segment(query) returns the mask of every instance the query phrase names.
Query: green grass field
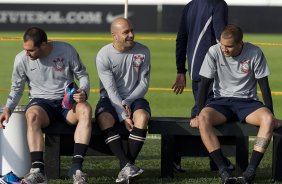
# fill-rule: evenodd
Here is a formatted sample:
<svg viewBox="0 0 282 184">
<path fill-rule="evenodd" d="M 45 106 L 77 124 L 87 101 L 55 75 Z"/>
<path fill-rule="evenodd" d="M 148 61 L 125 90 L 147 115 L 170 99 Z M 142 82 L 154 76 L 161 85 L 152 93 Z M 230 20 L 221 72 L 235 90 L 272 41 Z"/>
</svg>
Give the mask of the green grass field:
<svg viewBox="0 0 282 184">
<path fill-rule="evenodd" d="M 148 184 L 155 183 L 219 183 L 217 173 L 209 172 L 208 162 L 208 158 L 184 158 L 183 162 L 184 166 L 187 170 L 187 174 L 178 174 L 174 180 L 165 180 L 159 179 L 160 173 L 160 140 L 156 139 L 148 139 L 139 157 L 137 164 L 145 169 L 145 174 L 135 182 Z M 148 46 L 151 51 L 151 63 L 152 67 L 151 76 L 150 88 L 159 88 L 170 89 L 176 75 L 175 58 L 175 40 L 163 40 L 157 39 L 151 40 L 143 39 L 143 37 L 150 37 L 159 38 L 164 37 L 171 38 L 175 38 L 176 34 L 164 34 L 136 33 L 136 41 L 140 42 Z M 153 116 L 164 116 L 187 117 L 190 115 L 190 109 L 194 103 L 192 93 L 186 92 L 181 95 L 174 95 L 172 91 L 160 90 L 150 90 L 146 97 L 150 103 Z M 48 33 L 49 38 L 56 37 L 66 38 L 65 40 L 73 45 L 78 51 L 85 65 L 90 76 L 91 84 L 91 89 L 98 89 L 99 84 L 97 74 L 94 65 L 94 58 L 97 52 L 101 47 L 110 42 L 109 40 L 89 40 L 68 40 L 69 37 L 99 37 L 110 38 L 110 34 L 100 33 L 55 33 Z M 244 40 L 253 43 L 274 43 L 280 45 L 272 46 L 262 45 L 261 47 L 268 61 L 272 73 L 269 79 L 271 88 L 273 92 L 282 92 L 281 78 L 282 64 L 282 49 L 280 42 L 282 39 L 282 35 L 250 34 L 246 34 Z M 6 98 L 9 92 L 11 80 L 11 74 L 15 55 L 22 50 L 22 40 L 0 40 L 0 51 L 1 55 L 0 60 L 1 65 L 0 70 L 0 105 L 3 106 L 6 102 Z M 116 159 L 112 157 L 97 157 L 89 158 L 85 162 L 85 168 L 90 176 L 90 183 L 113 183 L 118 171 L 118 163 Z M 271 171 L 271 151 L 267 153 L 261 164 L 256 183 L 270 183 Z M 273 97 L 275 113 L 276 117 L 282 118 L 282 98 L 281 93 L 274 93 Z M 22 37 L 23 33 L 9 32 L 0 32 L 0 37 Z M 97 92 L 92 92 L 89 99 L 90 104 L 95 107 L 99 96 Z M 70 158 L 63 158 L 63 175 L 66 175 L 70 162 Z M 50 183 L 71 183 L 71 180 L 51 180 Z M 27 93 L 25 92 L 20 104 L 28 104 Z M 190 81 L 187 77 L 187 89 L 191 89 Z"/>
<path fill-rule="evenodd" d="M 175 38 L 175 34 L 148 34 L 136 34 L 136 40 L 148 46 L 151 51 L 151 63 L 152 67 L 151 76 L 150 88 L 161 88 L 170 89 L 176 75 L 175 58 L 175 40 L 152 40 L 140 39 L 144 37 L 164 38 L 162 37 Z M 155 91 L 151 90 L 147 93 L 147 97 L 150 102 L 152 109 L 153 116 L 187 116 L 190 114 L 190 110 L 189 110 L 193 103 L 193 98 L 191 92 L 186 92 L 181 95 L 176 95 L 169 91 Z M 11 74 L 15 55 L 22 49 L 22 40 L 13 41 L 15 40 L 0 40 L 1 61 L 0 74 L 1 79 L 0 88 L 0 105 L 4 105 L 6 101 L 6 97 L 9 91 L 10 87 Z M 64 40 L 70 42 L 78 51 L 85 65 L 90 76 L 91 84 L 91 89 L 97 89 L 99 86 L 97 74 L 94 64 L 94 59 L 99 49 L 104 45 L 110 42 L 109 40 L 101 41 L 92 40 L 88 41 L 70 40 Z M 272 73 L 269 79 L 272 91 L 277 92 L 282 92 L 282 87 L 279 83 L 282 69 L 281 60 L 282 57 L 281 46 L 261 46 L 268 61 Z M 256 43 L 280 43 L 277 41 L 281 40 L 282 35 L 251 35 L 247 34 L 245 37 L 245 41 Z M 48 34 L 49 38 L 56 37 L 64 38 L 75 37 L 88 37 L 92 38 L 99 37 L 110 38 L 110 34 L 96 33 L 54 33 L 52 32 Z M 282 118 L 281 108 L 282 97 L 275 95 L 273 97 L 275 113 L 278 118 Z M 23 33 L 8 33 L 0 32 L 0 37 L 21 37 Z M 98 97 L 98 93 L 93 92 L 90 96 L 89 102 L 95 107 Z M 25 105 L 27 102 L 27 92 L 26 92 L 20 103 Z M 190 81 L 187 77 L 187 89 L 191 89 Z"/>
</svg>

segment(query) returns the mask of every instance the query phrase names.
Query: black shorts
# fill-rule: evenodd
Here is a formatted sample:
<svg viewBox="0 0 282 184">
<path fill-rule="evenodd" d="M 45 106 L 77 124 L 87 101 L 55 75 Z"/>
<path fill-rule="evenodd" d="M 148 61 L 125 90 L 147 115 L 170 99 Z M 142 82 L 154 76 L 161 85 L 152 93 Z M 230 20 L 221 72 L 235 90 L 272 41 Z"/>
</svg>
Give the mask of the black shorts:
<svg viewBox="0 0 282 184">
<path fill-rule="evenodd" d="M 65 121 L 68 111 L 69 110 L 64 109 L 61 104 L 62 102 L 62 100 L 51 100 L 39 98 L 35 98 L 31 100 L 27 106 L 25 111 L 32 106 L 36 105 L 42 107 L 46 112 L 49 118 L 50 123 L 56 120 L 63 120 Z"/>
<path fill-rule="evenodd" d="M 117 113 L 115 109 L 112 105 L 110 99 L 106 97 L 102 98 L 100 98 L 100 99 L 97 105 L 96 104 L 95 117 L 97 120 L 98 115 L 104 112 L 107 112 L 111 114 L 114 118 L 116 122 L 119 122 L 119 119 Z M 136 110 L 140 109 L 143 109 L 149 113 L 151 116 L 151 110 L 149 104 L 149 103 L 146 99 L 142 98 L 138 98 L 140 99 L 137 99 L 132 103 L 130 109 L 131 107 L 132 115 Z"/>
<path fill-rule="evenodd" d="M 244 121 L 247 116 L 256 110 L 260 108 L 265 107 L 262 102 L 253 99 L 245 98 L 224 97 L 223 97 L 219 98 L 215 98 L 211 100 L 209 104 L 207 104 L 207 107 L 210 107 L 214 109 L 222 114 L 226 117 L 227 121 L 234 120 L 239 120 L 240 122 Z"/>
</svg>

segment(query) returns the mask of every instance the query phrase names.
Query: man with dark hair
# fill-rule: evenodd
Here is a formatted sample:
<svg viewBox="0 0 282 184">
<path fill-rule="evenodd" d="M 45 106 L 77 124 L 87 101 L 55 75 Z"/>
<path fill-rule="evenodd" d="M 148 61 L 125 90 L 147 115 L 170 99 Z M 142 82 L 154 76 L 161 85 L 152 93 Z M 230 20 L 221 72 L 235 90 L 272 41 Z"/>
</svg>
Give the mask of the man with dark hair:
<svg viewBox="0 0 282 184">
<path fill-rule="evenodd" d="M 117 183 L 129 182 L 131 178 L 133 178 L 143 173 L 143 169 L 138 168 L 135 164 L 135 161 L 146 139 L 147 127 L 150 116 L 150 105 L 144 97 L 148 90 L 150 77 L 150 51 L 146 46 L 134 41 L 134 32 L 132 23 L 128 19 L 118 18 L 111 23 L 111 31 L 113 42 L 101 48 L 96 57 L 96 61 L 95 62 L 100 80 L 100 99 L 96 107 L 96 111 L 95 113 L 96 119 L 105 137 L 105 142 L 113 153 L 119 160 L 122 168 L 117 177 L 116 182 Z M 116 124 L 123 123 L 128 131 L 129 132 L 128 141 L 128 151 L 125 150 L 121 143 L 121 135 L 116 129 Z"/>
<path fill-rule="evenodd" d="M 276 126 L 273 111 L 272 97 L 268 81 L 268 77 L 270 71 L 263 53 L 260 48 L 247 42 L 243 42 L 243 33 L 240 27 L 233 25 L 226 26 L 221 34 L 220 43 L 211 47 L 206 55 L 200 71 L 202 84 L 200 89 L 198 101 L 198 116 L 191 120 L 190 126 L 199 128 L 201 138 L 211 157 L 218 166 L 222 183 L 233 183 L 238 182 L 247 184 L 252 183 L 255 177 L 257 168 L 267 148 L 272 136 L 273 130 Z M 214 132 L 213 127 L 230 121 L 231 120 L 238 120 L 243 123 L 247 123 L 260 127 L 255 141 L 253 150 L 249 165 L 239 178 L 232 177 L 227 165 L 224 161 L 224 157 L 217 137 Z M 205 102 L 207 98 L 208 89 L 213 80 L 213 87 L 214 97 L 205 107 Z M 263 96 L 264 104 L 258 100 L 257 91 L 257 81 L 259 85 Z"/>
<path fill-rule="evenodd" d="M 12 76 L 12 82 L 11 91 L 7 100 L 6 106 L 3 111 L 0 117 L 0 128 L 4 128 L 3 122 L 8 121 L 14 109 L 19 102 L 24 90 L 25 82 L 28 85 L 30 101 L 26 108 L 25 114 L 27 122 L 27 136 L 32 164 L 30 171 L 21 181 L 22 184 L 28 184 L 47 183 L 47 180 L 44 169 L 44 161 L 43 157 L 44 143 L 42 131 L 41 129 L 46 127 L 58 120 L 64 120 L 71 125 L 76 125 L 74 140 L 74 149 L 72 165 L 70 174 L 74 181 L 73 184 L 86 184 L 86 174 L 82 172 L 82 163 L 84 159 L 90 139 L 92 126 L 91 122 L 92 116 L 92 107 L 86 102 L 90 89 L 89 77 L 77 52 L 70 44 L 64 42 L 54 41 L 47 41 L 47 36 L 44 30 L 37 27 L 30 27 L 24 34 L 23 40 L 24 40 L 23 46 L 24 50 L 17 54 L 15 58 Z M 75 82 L 75 78 L 79 80 L 80 88 L 76 87 Z"/>
</svg>

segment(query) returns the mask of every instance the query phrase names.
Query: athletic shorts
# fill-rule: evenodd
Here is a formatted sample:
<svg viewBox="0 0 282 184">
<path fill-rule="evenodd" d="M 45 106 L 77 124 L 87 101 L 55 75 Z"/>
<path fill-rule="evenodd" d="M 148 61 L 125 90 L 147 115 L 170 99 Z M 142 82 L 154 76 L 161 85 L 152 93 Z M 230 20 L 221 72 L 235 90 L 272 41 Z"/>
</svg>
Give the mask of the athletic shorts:
<svg viewBox="0 0 282 184">
<path fill-rule="evenodd" d="M 260 108 L 265 107 L 263 103 L 259 101 L 252 99 L 241 98 L 229 97 L 223 97 L 219 98 L 215 98 L 211 100 L 209 104 L 207 104 L 207 107 L 210 107 L 214 109 L 222 114 L 226 117 L 227 121 L 234 120 L 238 120 L 241 122 L 245 121 L 245 118 L 250 114 Z"/>
<path fill-rule="evenodd" d="M 111 114 L 114 118 L 116 122 L 120 122 L 119 121 L 118 115 L 115 109 L 112 105 L 110 99 L 106 97 L 102 97 L 104 98 L 101 98 L 96 106 L 95 115 L 96 120 L 98 116 L 98 115 L 104 112 L 107 112 Z M 137 99 L 132 103 L 130 109 L 131 107 L 132 115 L 136 110 L 140 109 L 143 109 L 149 113 L 151 116 L 151 112 L 150 108 L 149 103 L 146 99 L 142 98 L 138 98 L 140 99 Z"/>
<path fill-rule="evenodd" d="M 31 100 L 27 106 L 25 111 L 32 106 L 36 105 L 42 107 L 46 112 L 49 118 L 50 123 L 55 121 L 56 120 L 65 120 L 68 112 L 68 110 L 62 108 L 62 104 L 61 106 L 62 100 L 51 100 L 39 98 L 35 98 Z"/>
</svg>

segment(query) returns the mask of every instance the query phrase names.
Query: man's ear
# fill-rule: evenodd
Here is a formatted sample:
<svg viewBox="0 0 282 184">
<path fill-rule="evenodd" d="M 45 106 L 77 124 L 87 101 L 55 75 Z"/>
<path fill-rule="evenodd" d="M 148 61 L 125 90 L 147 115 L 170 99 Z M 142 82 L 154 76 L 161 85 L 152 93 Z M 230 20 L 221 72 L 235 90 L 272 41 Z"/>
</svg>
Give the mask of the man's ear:
<svg viewBox="0 0 282 184">
<path fill-rule="evenodd" d="M 242 50 L 244 43 L 243 41 L 240 41 L 240 47 Z"/>
<path fill-rule="evenodd" d="M 42 48 L 44 48 L 48 45 L 47 44 L 46 42 L 42 42 L 41 45 Z"/>
<path fill-rule="evenodd" d="M 111 35 L 112 33 L 112 38 L 115 40 L 117 40 L 116 33 L 112 32 Z"/>
</svg>

